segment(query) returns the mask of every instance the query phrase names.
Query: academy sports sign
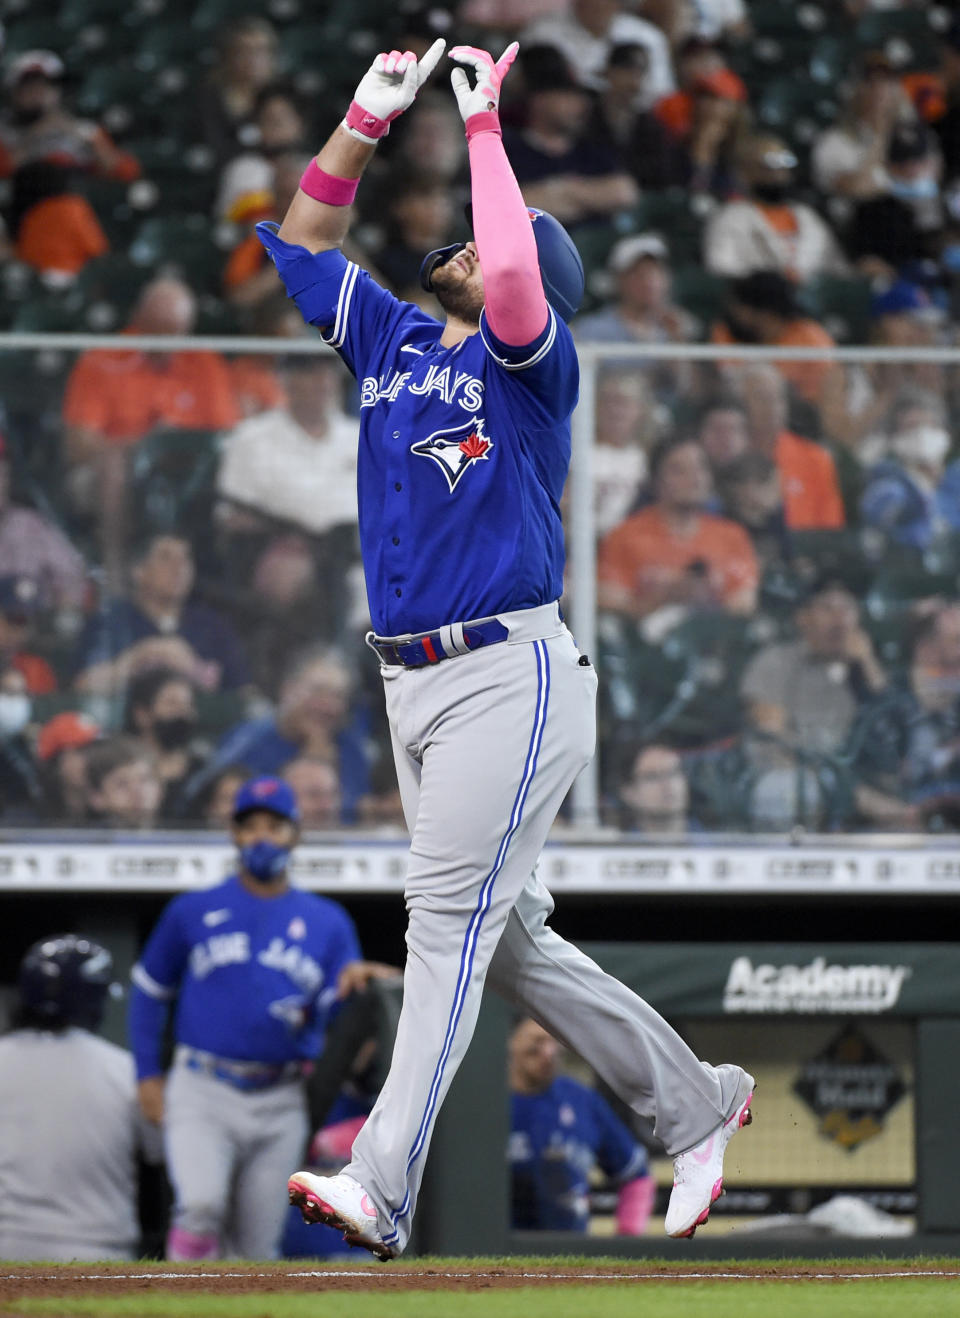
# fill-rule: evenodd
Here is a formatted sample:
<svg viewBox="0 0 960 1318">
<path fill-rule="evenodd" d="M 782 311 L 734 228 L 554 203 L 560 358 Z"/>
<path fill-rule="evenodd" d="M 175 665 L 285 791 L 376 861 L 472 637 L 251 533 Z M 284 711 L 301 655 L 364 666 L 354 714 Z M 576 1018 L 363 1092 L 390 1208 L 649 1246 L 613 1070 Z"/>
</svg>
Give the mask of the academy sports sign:
<svg viewBox="0 0 960 1318">
<path fill-rule="evenodd" d="M 900 964 L 844 964 L 819 956 L 805 965 L 775 965 L 768 962 L 755 962 L 748 956 L 739 956 L 731 964 L 724 989 L 723 1008 L 725 1013 L 877 1014 L 889 1011 L 898 1003 L 903 983 L 912 973 L 911 966 Z"/>
<path fill-rule="evenodd" d="M 960 993 L 960 945 L 952 943 L 897 943 L 783 944 L 741 943 L 586 943 L 584 948 L 602 967 L 647 1000 L 671 1020 L 755 1015 L 780 1018 L 897 1017 L 956 1016 Z"/>
</svg>

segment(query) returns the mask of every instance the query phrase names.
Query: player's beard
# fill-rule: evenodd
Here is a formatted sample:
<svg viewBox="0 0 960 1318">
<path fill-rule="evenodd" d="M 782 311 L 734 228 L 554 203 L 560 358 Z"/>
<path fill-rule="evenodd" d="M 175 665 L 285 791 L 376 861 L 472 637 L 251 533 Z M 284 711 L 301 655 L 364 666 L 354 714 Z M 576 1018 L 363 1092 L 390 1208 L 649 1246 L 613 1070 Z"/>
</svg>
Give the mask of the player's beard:
<svg viewBox="0 0 960 1318">
<path fill-rule="evenodd" d="M 467 323 L 478 325 L 484 302 L 482 286 L 479 288 L 471 281 L 464 279 L 448 282 L 449 277 L 442 267 L 433 274 L 431 282 L 434 294 L 447 315 Z"/>
</svg>

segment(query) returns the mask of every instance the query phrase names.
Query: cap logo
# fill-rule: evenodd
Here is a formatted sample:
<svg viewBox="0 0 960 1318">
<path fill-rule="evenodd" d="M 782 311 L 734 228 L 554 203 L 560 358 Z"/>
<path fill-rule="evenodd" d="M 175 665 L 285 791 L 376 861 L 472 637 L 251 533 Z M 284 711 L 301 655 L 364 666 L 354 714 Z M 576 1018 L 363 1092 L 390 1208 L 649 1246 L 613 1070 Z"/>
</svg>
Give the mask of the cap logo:
<svg viewBox="0 0 960 1318">
<path fill-rule="evenodd" d="M 252 787 L 252 792 L 256 797 L 261 798 L 274 795 L 278 789 L 279 785 L 278 781 L 274 779 L 267 779 L 257 783 Z"/>
</svg>

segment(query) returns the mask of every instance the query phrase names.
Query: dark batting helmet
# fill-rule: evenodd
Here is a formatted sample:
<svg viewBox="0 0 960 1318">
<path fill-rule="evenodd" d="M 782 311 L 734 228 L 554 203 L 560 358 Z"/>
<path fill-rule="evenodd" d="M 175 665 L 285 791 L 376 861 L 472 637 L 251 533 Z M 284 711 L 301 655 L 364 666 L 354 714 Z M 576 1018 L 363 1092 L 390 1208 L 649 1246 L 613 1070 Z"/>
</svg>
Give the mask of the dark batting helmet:
<svg viewBox="0 0 960 1318">
<path fill-rule="evenodd" d="M 101 1025 L 107 996 L 113 988 L 113 961 L 110 952 L 100 944 L 74 934 L 66 934 L 42 939 L 30 947 L 19 966 L 18 988 L 24 1022 L 55 1029 L 73 1024 L 95 1032 Z"/>
<path fill-rule="evenodd" d="M 536 241 L 541 278 L 547 301 L 566 322 L 576 314 L 583 296 L 585 282 L 583 265 L 578 251 L 567 231 L 552 215 L 528 206 L 527 212 L 532 224 Z M 434 271 L 466 246 L 462 242 L 429 252 L 420 267 L 420 283 L 427 292 L 432 291 L 431 282 Z M 466 208 L 467 219 L 472 229 L 472 206 Z"/>
</svg>

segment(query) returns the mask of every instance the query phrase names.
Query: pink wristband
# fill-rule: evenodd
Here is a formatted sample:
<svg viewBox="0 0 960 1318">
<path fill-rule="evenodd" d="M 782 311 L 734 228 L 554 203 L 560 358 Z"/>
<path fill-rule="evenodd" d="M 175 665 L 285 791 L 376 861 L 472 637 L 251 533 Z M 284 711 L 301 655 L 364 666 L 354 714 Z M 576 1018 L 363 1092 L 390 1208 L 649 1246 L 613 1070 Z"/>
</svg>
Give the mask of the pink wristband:
<svg viewBox="0 0 960 1318">
<path fill-rule="evenodd" d="M 352 204 L 357 190 L 359 179 L 348 179 L 329 174 L 322 170 L 313 158 L 301 178 L 299 185 L 300 190 L 315 200 L 331 206 L 347 206 Z"/>
<path fill-rule="evenodd" d="M 350 104 L 343 122 L 347 128 L 365 140 L 374 141 L 389 133 L 390 119 L 381 119 L 367 111 L 354 100 Z"/>
<path fill-rule="evenodd" d="M 503 135 L 497 110 L 486 110 L 472 114 L 467 120 L 465 126 L 466 138 L 468 142 L 477 134 L 483 132 L 494 132 L 498 135 Z"/>
</svg>

